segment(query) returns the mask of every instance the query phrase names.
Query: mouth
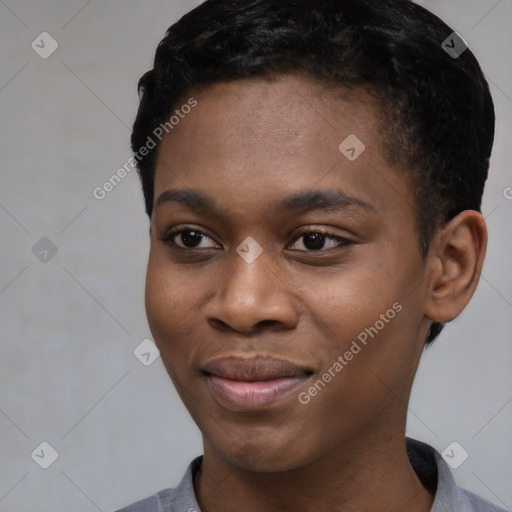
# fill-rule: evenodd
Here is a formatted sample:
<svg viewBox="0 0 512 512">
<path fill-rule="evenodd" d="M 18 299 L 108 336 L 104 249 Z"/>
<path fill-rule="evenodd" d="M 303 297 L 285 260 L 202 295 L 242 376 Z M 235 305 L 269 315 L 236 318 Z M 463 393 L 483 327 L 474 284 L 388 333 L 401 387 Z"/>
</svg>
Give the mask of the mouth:
<svg viewBox="0 0 512 512">
<path fill-rule="evenodd" d="M 210 390 L 217 401 L 223 406 L 231 410 L 256 410 L 269 407 L 287 396 L 300 386 L 313 374 L 312 370 L 300 366 L 286 360 L 266 357 L 241 358 L 232 356 L 215 360 L 208 363 L 202 368 L 202 374 L 206 377 Z"/>
</svg>

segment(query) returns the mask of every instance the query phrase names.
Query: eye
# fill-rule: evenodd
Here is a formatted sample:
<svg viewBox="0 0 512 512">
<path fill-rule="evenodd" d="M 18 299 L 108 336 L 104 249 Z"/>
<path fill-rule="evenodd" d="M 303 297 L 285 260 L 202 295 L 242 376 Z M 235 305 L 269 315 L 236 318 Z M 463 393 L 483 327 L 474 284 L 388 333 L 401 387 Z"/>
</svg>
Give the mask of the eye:
<svg viewBox="0 0 512 512">
<path fill-rule="evenodd" d="M 317 229 L 303 232 L 296 240 L 297 240 L 290 248 L 294 250 L 310 252 L 325 252 L 330 249 L 341 249 L 353 244 L 354 242 L 346 238 L 335 235 L 326 231 Z M 201 230 L 196 228 L 182 228 L 171 231 L 159 239 L 165 244 L 177 249 L 210 249 L 220 247 L 214 240 Z M 302 239 L 301 243 L 297 242 Z M 297 246 L 294 249 L 293 245 Z"/>
<path fill-rule="evenodd" d="M 159 239 L 164 243 L 183 249 L 200 249 L 213 248 L 219 246 L 214 241 L 214 240 L 201 230 L 193 228 L 182 228 L 182 229 L 171 231 Z M 214 243 L 212 245 L 201 245 L 203 242 L 208 240 Z"/>
<path fill-rule="evenodd" d="M 297 241 L 303 238 L 303 242 L 299 244 L 299 248 L 291 249 L 310 252 L 315 251 L 327 252 L 321 250 L 326 249 L 341 249 L 353 244 L 354 242 L 346 238 L 338 236 L 322 230 L 309 230 L 311 231 L 303 232 L 297 239 Z"/>
</svg>

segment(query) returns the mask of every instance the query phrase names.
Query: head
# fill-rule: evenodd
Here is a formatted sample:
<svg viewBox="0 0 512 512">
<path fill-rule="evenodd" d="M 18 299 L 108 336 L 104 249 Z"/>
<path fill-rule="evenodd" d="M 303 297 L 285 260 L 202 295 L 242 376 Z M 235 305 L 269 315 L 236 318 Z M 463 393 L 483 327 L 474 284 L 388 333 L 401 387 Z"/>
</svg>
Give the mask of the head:
<svg viewBox="0 0 512 512">
<path fill-rule="evenodd" d="M 203 397 L 208 393 L 204 366 L 221 354 L 283 356 L 291 351 L 303 376 L 331 382 L 329 390 L 303 391 L 311 415 L 319 415 L 332 395 L 349 410 L 350 420 L 339 412 L 337 427 L 348 435 L 363 424 L 368 426 L 388 402 L 375 389 L 396 389 L 404 401 L 412 383 L 422 347 L 439 335 L 444 323 L 458 315 L 473 294 L 485 250 L 485 226 L 479 214 L 494 134 L 494 110 L 488 87 L 477 61 L 469 49 L 454 59 L 440 45 L 454 31 L 431 13 L 407 0 L 324 0 L 312 3 L 301 0 L 208 0 L 170 27 L 157 49 L 154 65 L 139 81 L 140 104 L 132 135 L 152 235 L 146 294 L 149 324 L 171 378 L 203 433 L 218 427 L 206 423 L 222 416 L 235 429 L 239 427 L 239 412 Z M 263 414 L 286 418 L 279 447 L 283 448 L 304 426 L 308 417 L 296 402 Z M 337 241 L 341 252 L 318 256 L 300 254 L 297 248 L 324 249 L 326 240 Z M 240 440 L 269 434 L 258 420 Z M 192 224 L 185 237 L 170 229 Z M 346 368 L 336 354 L 355 358 Z M 221 445 L 221 431 L 211 434 L 212 443 Z M 373 397 L 364 408 L 354 396 Z M 311 445 L 327 450 L 309 433 Z M 305 242 L 288 244 L 294 234 Z M 249 251 L 257 258 L 244 259 L 241 253 Z M 309 236 L 297 228 L 307 225 Z"/>
<path fill-rule="evenodd" d="M 186 15 L 168 30 L 156 53 L 153 69 L 144 74 L 139 83 L 140 104 L 132 135 L 132 148 L 137 154 L 151 136 L 156 145 L 145 156 L 137 158 L 147 214 L 151 218 L 154 201 L 154 177 L 161 136 L 174 128 L 169 119 L 187 92 L 217 83 L 253 77 L 273 76 L 291 72 L 307 76 L 323 85 L 347 90 L 366 90 L 377 99 L 384 118 L 381 135 L 389 162 L 405 167 L 412 181 L 411 200 L 415 201 L 419 243 L 425 256 L 435 230 L 464 210 L 480 211 L 494 135 L 494 109 L 487 82 L 472 52 L 468 49 L 455 60 L 441 48 L 441 44 L 453 31 L 435 15 L 407 0 L 346 0 L 309 3 L 301 1 L 267 2 L 253 1 L 245 3 L 209 0 Z M 440 322 L 432 323 L 425 343 L 430 344 L 444 327 Z"/>
</svg>

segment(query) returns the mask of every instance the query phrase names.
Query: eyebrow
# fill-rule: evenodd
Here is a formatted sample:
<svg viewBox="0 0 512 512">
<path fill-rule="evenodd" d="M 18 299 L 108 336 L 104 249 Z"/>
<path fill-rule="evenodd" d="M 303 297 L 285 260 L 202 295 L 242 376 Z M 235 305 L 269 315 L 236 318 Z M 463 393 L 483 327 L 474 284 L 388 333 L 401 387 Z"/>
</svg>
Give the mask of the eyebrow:
<svg viewBox="0 0 512 512">
<path fill-rule="evenodd" d="M 285 197 L 277 202 L 274 206 L 276 213 L 288 213 L 303 214 L 311 211 L 328 213 L 341 211 L 353 207 L 359 207 L 376 213 L 376 208 L 372 205 L 359 198 L 339 190 L 317 190 L 313 191 L 301 191 Z M 215 200 L 211 197 L 192 189 L 176 190 L 170 189 L 163 192 L 156 201 L 155 206 L 155 210 L 159 208 L 162 204 L 171 202 L 181 205 L 188 209 L 199 212 L 209 212 L 217 210 Z"/>
</svg>

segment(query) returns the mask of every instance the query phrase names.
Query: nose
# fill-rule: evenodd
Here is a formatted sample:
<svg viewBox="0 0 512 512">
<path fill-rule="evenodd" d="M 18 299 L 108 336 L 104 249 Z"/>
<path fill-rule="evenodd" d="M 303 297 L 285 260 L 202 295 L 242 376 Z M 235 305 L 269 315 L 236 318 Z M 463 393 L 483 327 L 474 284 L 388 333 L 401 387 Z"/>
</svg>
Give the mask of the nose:
<svg viewBox="0 0 512 512">
<path fill-rule="evenodd" d="M 225 261 L 226 268 L 213 296 L 205 308 L 205 315 L 208 322 L 213 328 L 223 330 L 232 330 L 245 333 L 252 333 L 266 326 L 271 326 L 276 329 L 293 329 L 298 324 L 298 314 L 294 304 L 293 295 L 287 287 L 286 279 L 278 274 L 279 270 L 277 263 L 265 249 L 258 258 L 250 263 L 246 261 L 235 252 Z"/>
</svg>

